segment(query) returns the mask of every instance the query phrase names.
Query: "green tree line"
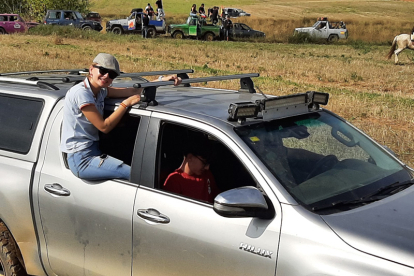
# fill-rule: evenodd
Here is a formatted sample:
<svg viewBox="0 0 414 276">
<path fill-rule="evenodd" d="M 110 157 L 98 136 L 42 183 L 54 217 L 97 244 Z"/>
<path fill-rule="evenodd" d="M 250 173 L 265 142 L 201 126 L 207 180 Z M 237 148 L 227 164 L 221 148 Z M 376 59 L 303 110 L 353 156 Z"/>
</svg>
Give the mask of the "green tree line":
<svg viewBox="0 0 414 276">
<path fill-rule="evenodd" d="M 33 20 L 41 21 L 44 17 L 47 10 L 54 9 L 59 9 L 76 10 L 82 13 L 88 12 L 90 5 L 89 0 L 0 0 L 0 13 L 18 13 L 24 17 L 29 18 Z"/>
</svg>

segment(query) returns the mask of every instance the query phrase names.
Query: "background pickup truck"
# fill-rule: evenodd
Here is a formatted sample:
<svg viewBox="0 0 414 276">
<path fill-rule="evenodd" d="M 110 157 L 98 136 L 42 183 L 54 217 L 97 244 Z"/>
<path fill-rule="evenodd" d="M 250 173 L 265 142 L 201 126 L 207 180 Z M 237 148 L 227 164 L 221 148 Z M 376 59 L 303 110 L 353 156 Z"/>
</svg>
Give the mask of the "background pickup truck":
<svg viewBox="0 0 414 276">
<path fill-rule="evenodd" d="M 168 26 L 168 33 L 170 33 L 173 38 L 182 39 L 188 37 L 200 39 L 203 39 L 207 41 L 211 41 L 215 39 L 220 39 L 220 26 L 212 24 L 208 24 L 205 19 L 202 19 L 197 16 L 189 16 L 185 24 L 172 24 Z"/>
<path fill-rule="evenodd" d="M 106 31 L 111 32 L 115 34 L 128 34 L 130 33 L 141 34 L 142 28 L 142 20 L 143 12 L 137 12 L 133 11 L 130 16 L 125 19 L 119 19 L 111 20 L 106 23 Z M 157 34 L 166 34 L 166 29 L 165 20 L 150 20 L 148 28 L 147 37 L 153 37 Z"/>
<path fill-rule="evenodd" d="M 311 27 L 295 28 L 294 34 L 301 33 L 306 33 L 315 38 L 319 38 L 326 39 L 329 41 L 336 41 L 340 39 L 348 39 L 348 31 L 346 28 L 345 23 L 341 22 L 330 22 L 325 18 L 321 18 L 325 20 L 319 20 Z"/>
<path fill-rule="evenodd" d="M 73 26 L 80 29 L 87 30 L 91 30 L 100 31 L 103 29 L 102 25 L 98 22 L 90 20 L 85 20 L 81 14 L 77 11 L 69 10 L 48 10 L 44 20 L 44 24 L 58 25 L 67 26 Z"/>
</svg>

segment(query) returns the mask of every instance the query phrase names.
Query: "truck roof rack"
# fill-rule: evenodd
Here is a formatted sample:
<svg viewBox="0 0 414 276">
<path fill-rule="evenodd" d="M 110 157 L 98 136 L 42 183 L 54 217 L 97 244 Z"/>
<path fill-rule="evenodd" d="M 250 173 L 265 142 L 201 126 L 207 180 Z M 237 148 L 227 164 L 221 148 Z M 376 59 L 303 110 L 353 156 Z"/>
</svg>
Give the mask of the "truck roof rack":
<svg viewBox="0 0 414 276">
<path fill-rule="evenodd" d="M 53 90 L 59 90 L 59 88 L 52 84 L 46 82 L 40 81 L 36 81 L 21 79 L 9 77 L 4 77 L 0 76 L 0 82 L 4 82 L 15 83 L 25 84 L 35 86 L 37 86 L 44 89 Z"/>
<path fill-rule="evenodd" d="M 88 72 L 88 69 L 61 69 L 57 70 L 52 70 L 36 71 L 32 71 L 16 72 L 4 73 L 0 73 L 0 76 L 10 76 L 15 75 L 34 74 L 51 73 L 64 72 L 68 72 L 69 74 L 80 75 L 81 73 L 85 73 Z"/>
<path fill-rule="evenodd" d="M 247 74 L 229 75 L 221 76 L 217 76 L 196 78 L 190 79 L 190 78 L 181 80 L 183 84 L 198 83 L 202 82 L 217 81 L 236 79 L 240 79 L 240 83 L 241 87 L 239 90 L 239 92 L 247 93 L 246 92 L 252 93 L 256 93 L 256 90 L 254 88 L 254 84 L 250 77 L 259 77 L 259 73 L 251 73 Z M 164 86 L 173 85 L 175 81 L 160 81 L 156 82 L 136 83 L 132 86 L 135 88 L 144 88 L 144 90 L 141 94 L 141 102 L 147 103 L 145 105 L 158 105 L 157 101 L 155 100 L 156 92 L 157 87 Z"/>
<path fill-rule="evenodd" d="M 35 76 L 25 79 L 31 81 L 54 81 L 59 80 L 65 83 L 79 82 L 83 80 L 86 76 L 80 74 L 86 74 L 88 71 L 88 69 L 64 69 L 62 70 L 58 70 L 36 71 L 16 72 L 10 73 L 0 73 L 0 76 L 12 76 L 30 74 L 56 73 L 67 72 L 70 74 L 61 76 L 57 75 L 49 76 Z M 195 71 L 192 69 L 183 69 L 181 70 L 174 70 L 156 71 L 152 71 L 132 73 L 125 73 L 121 72 L 121 75 L 117 78 L 128 78 L 135 79 L 145 76 L 163 75 L 172 74 L 176 74 L 183 79 L 189 79 L 187 73 L 192 73 Z"/>
</svg>

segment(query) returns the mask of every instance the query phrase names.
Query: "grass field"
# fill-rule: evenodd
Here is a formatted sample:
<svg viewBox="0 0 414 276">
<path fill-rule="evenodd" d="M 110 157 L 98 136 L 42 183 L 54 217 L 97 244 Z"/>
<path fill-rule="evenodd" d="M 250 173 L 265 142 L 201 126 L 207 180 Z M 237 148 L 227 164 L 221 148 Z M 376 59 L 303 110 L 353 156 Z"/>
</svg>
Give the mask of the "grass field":
<svg viewBox="0 0 414 276">
<path fill-rule="evenodd" d="M 346 21 L 350 34 L 349 41 L 365 41 L 378 44 L 386 44 L 391 42 L 395 35 L 410 32 L 413 26 L 412 14 L 414 14 L 414 2 L 408 1 L 377 0 L 373 1 L 345 0 L 312 0 L 308 1 L 276 0 L 250 0 L 202 1 L 198 2 L 187 0 L 165 0 L 163 3 L 168 23 L 174 23 L 183 22 L 188 16 L 191 6 L 194 2 L 198 7 L 203 2 L 206 8 L 214 6 L 227 7 L 238 7 L 252 14 L 252 16 L 232 20 L 246 23 L 253 28 L 265 32 L 269 42 L 287 42 L 295 27 L 312 26 L 317 17 L 326 16 L 333 21 Z M 106 20 L 126 17 L 132 8 L 140 7 L 145 8 L 148 2 L 147 0 L 132 1 L 120 0 L 91 0 L 93 10 L 100 12 Z M 149 1 L 155 9 L 155 1 Z"/>
<path fill-rule="evenodd" d="M 193 40 L 176 40 L 166 37 L 144 40 L 138 36 L 117 36 L 97 32 L 88 33 L 77 30 L 51 29 L 51 35 L 36 35 L 32 34 L 0 36 L 0 56 L 1 72 L 86 67 L 98 52 L 107 52 L 116 55 L 120 61 L 122 71 L 129 72 L 185 68 L 193 68 L 196 76 L 216 75 L 259 72 L 261 76 L 255 80 L 256 86 L 266 93 L 277 95 L 283 95 L 312 90 L 328 92 L 332 95 L 327 109 L 334 111 L 363 130 L 381 144 L 388 146 L 408 165 L 414 167 L 414 145 L 413 141 L 414 113 L 414 85 L 413 80 L 414 52 L 406 51 L 400 55 L 401 65 L 397 66 L 384 57 L 391 47 L 385 43 L 374 43 L 355 40 L 342 44 L 302 44 L 247 42 L 208 42 Z M 253 13 L 248 7 L 257 5 L 266 6 L 265 10 L 271 14 L 281 14 L 280 10 L 284 11 L 285 20 L 296 12 L 301 16 L 321 16 L 316 9 L 317 3 L 326 10 L 322 15 L 332 16 L 327 11 L 336 12 L 335 18 L 348 18 L 349 22 L 385 20 L 381 19 L 388 7 L 394 7 L 388 25 L 400 25 L 403 15 L 407 16 L 412 3 L 396 1 L 323 1 L 316 2 L 262 1 L 245 3 L 239 0 L 237 6 Z M 208 83 L 208 86 L 237 89 L 238 84 L 234 82 Z M 355 10 L 355 16 L 348 10 L 346 2 Z M 264 22 L 273 22 L 270 15 L 268 21 L 264 18 L 259 18 Z M 343 10 L 333 7 L 340 4 Z M 99 5 L 105 5 L 105 1 L 99 1 Z M 93 10 L 101 11 L 96 5 Z M 177 16 L 181 15 L 177 6 Z M 116 9 L 109 6 L 108 11 Z M 375 5 L 375 9 L 368 8 Z M 364 8 L 371 11 L 364 12 Z"/>
</svg>

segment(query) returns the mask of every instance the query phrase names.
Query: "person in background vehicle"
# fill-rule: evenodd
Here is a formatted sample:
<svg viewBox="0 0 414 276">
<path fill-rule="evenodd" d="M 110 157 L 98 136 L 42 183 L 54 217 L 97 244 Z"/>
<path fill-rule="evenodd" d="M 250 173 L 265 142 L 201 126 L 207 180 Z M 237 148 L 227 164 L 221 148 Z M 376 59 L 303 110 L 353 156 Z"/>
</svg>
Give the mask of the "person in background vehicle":
<svg viewBox="0 0 414 276">
<path fill-rule="evenodd" d="M 142 34 L 143 38 L 147 38 L 149 22 L 149 18 L 147 14 L 143 14 L 142 25 L 143 23 L 142 28 Z"/>
<path fill-rule="evenodd" d="M 80 83 L 69 89 L 66 95 L 63 111 L 62 135 L 60 148 L 62 152 L 67 153 L 67 160 L 70 169 L 77 177 L 88 180 L 96 180 L 118 178 L 125 179 L 129 179 L 130 173 L 130 166 L 123 163 L 122 161 L 102 153 L 99 148 L 99 131 L 106 133 L 110 132 L 119 122 L 129 107 L 137 104 L 140 100 L 140 95 L 143 89 L 127 88 L 119 88 L 111 87 L 113 80 L 120 75 L 119 63 L 115 57 L 109 54 L 103 53 L 99 53 L 94 59 L 90 67 L 88 76 Z M 126 98 L 114 112 L 107 119 L 103 119 L 104 103 L 105 97 L 116 98 Z M 181 83 L 181 79 L 175 76 L 169 76 L 158 79 L 164 81 L 174 81 L 176 86 Z"/>
<path fill-rule="evenodd" d="M 180 167 L 168 176 L 163 186 L 164 190 L 183 195 L 191 198 L 213 203 L 214 199 L 220 192 L 216 185 L 214 177 L 209 169 L 212 155 L 212 151 L 210 143 L 206 137 L 201 139 L 193 139 L 193 142 L 189 143 L 185 152 L 184 153 L 184 159 Z"/>
<path fill-rule="evenodd" d="M 211 20 L 213 24 L 216 24 L 218 22 L 218 18 L 219 8 L 216 6 L 214 6 L 211 14 Z"/>
<path fill-rule="evenodd" d="M 229 32 L 230 30 L 233 26 L 233 24 L 230 18 L 230 15 L 227 15 L 225 20 L 223 22 L 223 28 L 224 26 L 226 40 L 229 41 Z"/>
<path fill-rule="evenodd" d="M 203 2 L 199 8 L 199 11 L 198 11 L 201 17 L 203 14 L 205 18 L 205 10 Z"/>
<path fill-rule="evenodd" d="M 145 7 L 145 12 L 149 17 L 151 20 L 153 15 L 154 15 L 154 11 L 149 2 L 146 8 Z"/>
<path fill-rule="evenodd" d="M 196 4 L 193 4 L 191 8 L 190 15 L 191 16 L 196 16 L 197 14 Z"/>
<path fill-rule="evenodd" d="M 157 20 L 161 20 L 165 17 L 162 3 L 162 0 L 158 0 L 154 3 L 157 5 Z"/>
</svg>

